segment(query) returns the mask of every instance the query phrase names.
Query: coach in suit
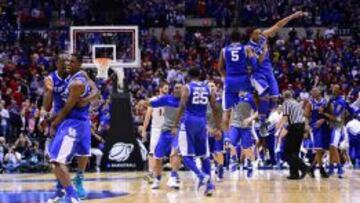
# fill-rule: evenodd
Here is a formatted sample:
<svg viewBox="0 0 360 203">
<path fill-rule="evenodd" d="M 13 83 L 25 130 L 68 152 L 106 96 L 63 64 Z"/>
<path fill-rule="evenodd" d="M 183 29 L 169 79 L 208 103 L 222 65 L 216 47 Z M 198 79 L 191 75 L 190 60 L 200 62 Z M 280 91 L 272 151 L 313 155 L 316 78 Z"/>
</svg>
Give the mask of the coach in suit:
<svg viewBox="0 0 360 203">
<path fill-rule="evenodd" d="M 285 91 L 283 94 L 284 102 L 283 107 L 284 105 L 284 110 L 283 117 L 277 125 L 277 129 L 282 129 L 286 123 L 288 124 L 287 129 L 288 133 L 285 137 L 284 153 L 285 159 L 289 165 L 290 175 L 287 179 L 301 179 L 305 177 L 308 172 L 309 174 L 309 168 L 303 161 L 299 156 L 299 153 L 304 134 L 305 128 L 305 119 L 303 109 L 301 104 L 293 98 L 293 95 L 291 91 Z M 301 174 L 298 172 L 301 171 Z"/>
</svg>

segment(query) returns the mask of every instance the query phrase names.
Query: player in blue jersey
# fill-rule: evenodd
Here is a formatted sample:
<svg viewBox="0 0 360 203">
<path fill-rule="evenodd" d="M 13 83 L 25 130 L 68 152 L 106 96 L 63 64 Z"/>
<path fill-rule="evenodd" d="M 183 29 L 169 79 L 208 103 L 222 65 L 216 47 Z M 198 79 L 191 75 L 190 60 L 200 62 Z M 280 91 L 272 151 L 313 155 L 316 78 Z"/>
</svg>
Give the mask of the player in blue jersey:
<svg viewBox="0 0 360 203">
<path fill-rule="evenodd" d="M 253 121 L 257 118 L 258 115 L 253 97 L 251 93 L 241 91 L 238 97 L 240 97 L 233 108 L 233 113 L 230 130 L 229 131 L 229 137 L 232 145 L 235 146 L 241 141 L 241 146 L 242 150 L 241 154 L 245 157 L 245 165 L 248 169 L 247 176 L 251 178 L 253 171 L 252 167 L 254 159 L 254 142 L 251 130 L 252 125 Z"/>
<path fill-rule="evenodd" d="M 219 183 L 223 178 L 224 170 L 223 166 L 224 164 L 224 136 L 222 136 L 220 140 L 216 140 L 214 134 L 214 133 L 216 129 L 216 124 L 214 119 L 213 119 L 211 106 L 209 105 L 208 104 L 207 112 L 206 117 L 207 115 L 207 129 L 209 137 L 209 148 L 213 158 L 216 164 L 216 168 L 217 176 L 216 178 Z M 210 91 L 215 92 L 217 93 L 217 89 L 216 84 L 212 81 L 211 80 L 208 84 Z M 217 104 L 220 108 L 222 102 L 221 97 L 217 97 L 216 102 L 217 100 Z M 221 110 L 221 108 L 218 109 Z"/>
<path fill-rule="evenodd" d="M 328 178 L 328 175 L 325 170 L 322 160 L 325 153 L 329 148 L 330 136 L 326 134 L 327 128 L 326 117 L 319 113 L 319 111 L 323 111 L 328 105 L 326 99 L 321 97 L 321 92 L 319 88 L 316 87 L 311 90 L 312 97 L 311 101 L 305 107 L 305 111 L 304 113 L 308 120 L 311 128 L 313 137 L 315 153 L 316 153 L 314 161 L 312 164 L 312 178 L 317 164 L 318 166 L 319 164 L 321 177 Z"/>
<path fill-rule="evenodd" d="M 258 68 L 253 71 L 251 78 L 251 83 L 255 89 L 259 97 L 257 103 L 258 103 L 260 120 L 261 124 L 261 133 L 266 135 L 267 131 L 266 128 L 265 121 L 269 114 L 271 109 L 275 107 L 277 98 L 279 95 L 279 89 L 278 84 L 274 75 L 271 61 L 271 57 L 267 45 L 267 39 L 271 37 L 288 23 L 288 22 L 297 18 L 303 17 L 307 13 L 299 11 L 277 22 L 276 24 L 269 28 L 263 31 L 259 29 L 254 29 L 250 31 L 250 39 L 247 46 L 251 48 L 257 57 L 259 65 Z"/>
<path fill-rule="evenodd" d="M 341 91 L 340 86 L 336 84 L 332 88 L 333 97 L 329 100 L 329 113 L 324 111 L 322 108 L 318 112 L 327 118 L 330 124 L 331 130 L 330 152 L 330 163 L 329 175 L 332 175 L 334 171 L 334 168 L 337 168 L 338 177 L 342 179 L 344 173 L 340 159 L 339 153 L 338 151 L 341 139 L 343 139 L 344 134 L 345 118 L 346 114 L 347 104 L 342 95 L 341 96 Z"/>
<path fill-rule="evenodd" d="M 162 164 L 164 157 L 170 157 L 170 160 L 172 168 L 171 174 L 167 185 L 171 188 L 179 189 L 179 185 L 177 181 L 178 176 L 177 172 L 179 168 L 178 168 L 181 162 L 179 161 L 180 159 L 178 151 L 178 138 L 176 134 L 175 135 L 171 133 L 172 127 L 174 126 L 176 114 L 180 103 L 180 100 L 182 84 L 178 83 L 174 87 L 173 95 L 165 95 L 158 97 L 156 97 L 150 100 L 150 106 L 154 108 L 162 107 L 164 111 L 163 113 L 164 121 L 161 127 L 161 132 L 158 140 L 155 147 L 153 156 L 154 158 L 154 178 L 152 186 L 152 189 L 159 189 L 162 173 Z"/>
<path fill-rule="evenodd" d="M 210 92 L 209 87 L 204 82 L 200 81 L 201 74 L 200 69 L 195 68 L 191 68 L 188 72 L 191 82 L 186 85 L 182 90 L 180 106 L 176 116 L 175 124 L 172 130 L 174 135 L 177 133 L 179 124 L 184 112 L 185 112 L 183 119 L 183 124 L 185 128 L 186 134 L 179 134 L 179 146 L 181 154 L 183 158 L 184 165 L 195 173 L 199 181 L 198 184 L 198 189 L 206 186 L 204 194 L 207 196 L 211 196 L 214 189 L 214 186 L 211 181 L 211 164 L 209 156 L 206 114 L 208 102 L 212 106 L 216 127 L 214 133 L 218 141 L 221 137 L 220 124 L 221 116 L 219 113 L 216 103 L 216 97 L 215 92 Z M 201 170 L 197 167 L 195 162 L 194 157 L 201 157 L 202 168 Z"/>
<path fill-rule="evenodd" d="M 91 92 L 91 88 L 87 81 L 87 77 L 80 71 L 81 63 L 81 57 L 76 55 L 72 55 L 69 64 L 66 65 L 66 71 L 69 73 L 68 84 L 66 89 L 62 96 L 65 103 L 63 107 L 56 115 L 51 124 L 50 131 L 50 135 L 56 134 L 49 150 L 50 160 L 53 166 L 53 171 L 57 179 L 60 181 L 66 192 L 66 201 L 72 203 L 80 201 L 77 193 L 73 187 L 71 182 L 70 175 L 66 166 L 72 159 L 75 155 L 84 156 L 90 156 L 91 140 L 91 127 L 89 117 L 89 103 L 81 104 L 81 99 L 89 96 Z"/>
<path fill-rule="evenodd" d="M 45 78 L 45 90 L 43 102 L 44 109 L 48 112 L 52 111 L 50 117 L 54 117 L 63 107 L 65 103 L 62 97 L 67 87 L 67 79 L 68 74 L 65 70 L 65 60 L 68 55 L 64 54 L 59 54 L 56 60 L 55 65 L 57 69 L 49 74 L 49 76 Z M 76 188 L 76 190 L 80 198 L 86 198 L 86 192 L 83 186 L 83 173 L 86 169 L 88 157 L 86 156 L 77 156 L 78 169 L 74 181 Z M 89 78 L 87 76 L 85 72 L 83 72 L 91 86 L 91 93 L 88 97 L 81 99 L 80 103 L 86 104 L 93 100 L 97 98 L 99 92 L 94 82 Z M 48 200 L 48 203 L 59 202 L 65 195 L 64 189 L 58 180 L 56 188 L 56 192 L 53 197 Z"/>
<path fill-rule="evenodd" d="M 249 62 L 253 69 L 257 69 L 257 59 L 253 52 L 251 48 L 245 46 L 240 43 L 241 38 L 241 34 L 235 29 L 231 34 L 231 44 L 223 48 L 220 53 L 219 62 L 219 71 L 224 80 L 223 105 L 224 114 L 223 115 L 223 123 L 225 131 L 229 128 L 229 124 L 231 112 L 231 109 L 238 100 L 238 93 L 241 91 L 252 92 L 253 88 L 250 81 L 250 74 L 253 70 L 247 66 Z"/>
</svg>

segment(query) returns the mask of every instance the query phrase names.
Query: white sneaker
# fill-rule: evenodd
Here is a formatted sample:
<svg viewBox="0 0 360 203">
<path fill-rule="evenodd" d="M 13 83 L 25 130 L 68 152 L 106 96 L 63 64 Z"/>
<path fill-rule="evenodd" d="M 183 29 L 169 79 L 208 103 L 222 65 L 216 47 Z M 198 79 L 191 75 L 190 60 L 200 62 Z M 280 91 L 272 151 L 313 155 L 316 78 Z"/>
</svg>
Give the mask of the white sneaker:
<svg viewBox="0 0 360 203">
<path fill-rule="evenodd" d="M 159 180 L 155 178 L 153 181 L 152 186 L 151 184 L 151 189 L 156 190 L 160 188 L 160 181 Z"/>
<path fill-rule="evenodd" d="M 176 178 L 174 177 L 170 177 L 167 183 L 167 186 L 174 189 L 179 189 L 180 187 L 179 183 L 178 183 Z"/>
<path fill-rule="evenodd" d="M 97 173 L 101 172 L 100 167 L 96 167 L 96 171 Z"/>
</svg>

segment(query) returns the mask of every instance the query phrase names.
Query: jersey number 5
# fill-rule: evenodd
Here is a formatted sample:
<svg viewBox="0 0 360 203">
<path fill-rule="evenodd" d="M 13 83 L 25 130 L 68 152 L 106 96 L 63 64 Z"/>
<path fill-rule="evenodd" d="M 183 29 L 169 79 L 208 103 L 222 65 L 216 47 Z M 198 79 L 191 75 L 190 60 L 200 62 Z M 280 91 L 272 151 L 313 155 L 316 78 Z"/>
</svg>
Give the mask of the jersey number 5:
<svg viewBox="0 0 360 203">
<path fill-rule="evenodd" d="M 193 93 L 192 103 L 195 104 L 199 104 L 204 105 L 208 104 L 208 92 L 199 92 L 197 91 Z"/>
<path fill-rule="evenodd" d="M 239 50 L 235 50 L 231 51 L 231 60 L 234 61 L 239 61 Z"/>
</svg>

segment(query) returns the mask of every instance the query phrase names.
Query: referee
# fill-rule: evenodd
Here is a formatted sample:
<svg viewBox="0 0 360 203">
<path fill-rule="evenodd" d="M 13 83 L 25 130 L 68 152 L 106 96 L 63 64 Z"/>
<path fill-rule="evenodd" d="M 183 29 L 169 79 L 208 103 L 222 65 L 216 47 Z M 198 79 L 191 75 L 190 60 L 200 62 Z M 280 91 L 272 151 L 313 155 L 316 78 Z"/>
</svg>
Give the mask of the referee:
<svg viewBox="0 0 360 203">
<path fill-rule="evenodd" d="M 299 156 L 299 153 L 305 129 L 305 119 L 303 111 L 302 105 L 294 99 L 291 91 L 286 91 L 283 93 L 284 103 L 284 110 L 283 117 L 277 125 L 277 129 L 282 129 L 287 121 L 288 125 L 287 130 L 287 135 L 285 136 L 284 149 L 284 155 L 285 161 L 287 161 L 289 165 L 290 175 L 287 179 L 293 179 L 295 180 L 304 178 L 310 171 L 309 167 L 307 166 Z M 300 176 L 299 171 L 302 171 Z"/>
</svg>

